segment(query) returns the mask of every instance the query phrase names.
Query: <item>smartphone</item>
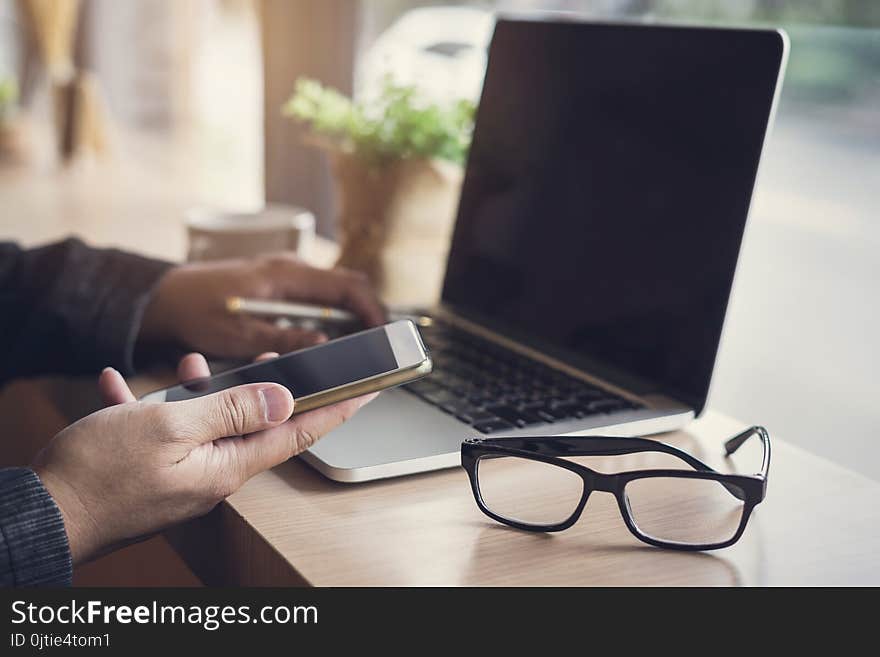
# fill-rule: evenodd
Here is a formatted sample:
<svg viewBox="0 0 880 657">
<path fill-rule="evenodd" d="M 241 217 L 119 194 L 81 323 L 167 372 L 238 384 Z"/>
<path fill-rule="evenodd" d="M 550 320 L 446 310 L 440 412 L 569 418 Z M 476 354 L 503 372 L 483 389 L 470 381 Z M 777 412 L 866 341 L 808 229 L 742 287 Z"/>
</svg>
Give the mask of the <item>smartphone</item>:
<svg viewBox="0 0 880 657">
<path fill-rule="evenodd" d="M 271 360 L 247 365 L 211 376 L 153 392 L 141 397 L 144 402 L 178 401 L 198 397 L 246 383 L 268 382 L 279 383 L 290 389 L 295 399 L 295 413 L 300 413 L 362 395 L 410 382 L 425 376 L 432 371 L 432 362 L 416 327 L 411 320 L 401 320 L 283 355 Z"/>
</svg>

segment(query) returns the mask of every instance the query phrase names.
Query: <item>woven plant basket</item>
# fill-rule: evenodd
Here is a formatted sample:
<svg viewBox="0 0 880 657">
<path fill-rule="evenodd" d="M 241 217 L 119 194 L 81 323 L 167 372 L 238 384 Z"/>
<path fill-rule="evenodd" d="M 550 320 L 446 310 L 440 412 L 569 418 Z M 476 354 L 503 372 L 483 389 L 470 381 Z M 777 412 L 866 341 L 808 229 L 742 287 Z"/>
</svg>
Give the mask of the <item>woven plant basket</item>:
<svg viewBox="0 0 880 657">
<path fill-rule="evenodd" d="M 462 167 L 446 162 L 422 159 L 403 159 L 380 165 L 371 165 L 356 156 L 339 151 L 331 151 L 339 209 L 338 226 L 341 251 L 337 264 L 366 273 L 386 303 L 399 306 L 430 306 L 439 299 L 462 180 Z"/>
</svg>

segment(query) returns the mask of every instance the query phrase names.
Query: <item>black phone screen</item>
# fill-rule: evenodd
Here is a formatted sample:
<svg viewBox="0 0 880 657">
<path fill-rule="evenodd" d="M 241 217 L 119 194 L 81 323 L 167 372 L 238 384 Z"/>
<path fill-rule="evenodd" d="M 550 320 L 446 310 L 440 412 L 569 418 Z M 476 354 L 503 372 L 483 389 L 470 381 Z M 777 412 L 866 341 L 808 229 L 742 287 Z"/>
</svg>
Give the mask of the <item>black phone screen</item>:
<svg viewBox="0 0 880 657">
<path fill-rule="evenodd" d="M 166 392 L 166 401 L 177 401 L 198 397 L 242 384 L 264 382 L 278 383 L 289 388 L 296 399 L 329 389 L 395 370 L 398 366 L 384 327 L 379 327 L 321 345 L 285 355 L 273 360 L 246 366 L 209 377 L 170 388 Z"/>
</svg>

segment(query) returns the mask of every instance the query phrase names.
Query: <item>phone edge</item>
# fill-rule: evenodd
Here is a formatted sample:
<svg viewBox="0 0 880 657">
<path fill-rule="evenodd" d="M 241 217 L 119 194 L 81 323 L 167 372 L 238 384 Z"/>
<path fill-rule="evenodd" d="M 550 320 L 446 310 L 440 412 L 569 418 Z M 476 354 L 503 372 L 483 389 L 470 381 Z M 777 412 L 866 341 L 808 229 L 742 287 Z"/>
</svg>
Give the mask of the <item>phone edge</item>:
<svg viewBox="0 0 880 657">
<path fill-rule="evenodd" d="M 377 329 L 384 329 L 387 337 L 388 335 L 388 327 L 395 324 L 401 324 L 405 323 L 410 325 L 413 333 L 421 348 L 426 354 L 426 358 L 430 361 L 430 358 L 425 351 L 425 347 L 420 334 L 412 319 L 399 319 L 377 327 L 372 327 L 334 339 L 331 342 L 338 340 L 346 340 Z M 148 392 L 138 397 L 138 401 L 148 403 L 160 403 L 166 401 L 167 393 L 170 389 L 183 385 L 179 382 L 174 384 Z M 278 358 L 282 358 L 308 350 L 320 348 L 327 343 L 321 343 L 282 354 Z M 250 362 L 221 372 L 221 374 L 235 373 L 253 366 L 258 363 Z M 352 384 L 348 384 L 337 388 L 333 388 L 311 396 L 300 398 L 304 400 L 308 399 L 314 396 L 326 394 L 345 387 Z M 389 373 L 385 373 L 361 381 L 357 383 L 364 383 L 378 377 L 382 377 L 390 374 Z M 414 364 L 415 367 L 421 366 L 425 362 L 424 361 Z M 392 374 L 398 373 L 402 370 L 398 369 L 391 373 Z M 431 369 L 424 373 L 425 374 L 430 373 Z M 302 401 L 298 399 L 297 402 Z"/>
<path fill-rule="evenodd" d="M 303 397 L 295 399 L 294 415 L 357 397 L 363 395 L 381 391 L 416 380 L 430 373 L 434 367 L 430 356 L 426 354 L 426 359 L 407 368 L 379 374 L 372 377 Z"/>
</svg>

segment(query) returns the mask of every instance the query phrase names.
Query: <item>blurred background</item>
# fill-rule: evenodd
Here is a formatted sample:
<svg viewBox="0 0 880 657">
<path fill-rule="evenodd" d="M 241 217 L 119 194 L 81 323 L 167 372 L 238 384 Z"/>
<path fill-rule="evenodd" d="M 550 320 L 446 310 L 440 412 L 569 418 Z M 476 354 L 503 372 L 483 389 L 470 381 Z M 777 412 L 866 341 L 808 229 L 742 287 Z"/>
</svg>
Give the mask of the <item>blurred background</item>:
<svg viewBox="0 0 880 657">
<path fill-rule="evenodd" d="M 308 76 L 358 98 L 376 94 L 387 74 L 438 101 L 478 98 L 494 11 L 568 11 L 591 18 L 785 27 L 791 39 L 791 56 L 776 123 L 766 149 L 709 405 L 745 421 L 764 424 L 787 440 L 876 479 L 880 477 L 880 449 L 874 435 L 880 388 L 873 371 L 878 364 L 880 249 L 877 190 L 880 185 L 880 3 L 868 0 L 517 0 L 447 2 L 407 0 L 0 0 L 0 106 L 17 164 L 0 164 L 0 237 L 31 245 L 76 232 L 96 244 L 112 244 L 167 258 L 182 259 L 186 251 L 182 212 L 194 204 L 234 209 L 259 207 L 267 200 L 305 206 L 316 215 L 319 234 L 332 239 L 337 231 L 333 173 L 327 153 L 303 143 L 302 127 L 282 115 L 281 108 L 301 76 Z M 58 156 L 58 95 L 49 82 L 68 79 L 71 68 L 88 71 L 86 123 L 67 137 L 68 156 Z"/>
</svg>

